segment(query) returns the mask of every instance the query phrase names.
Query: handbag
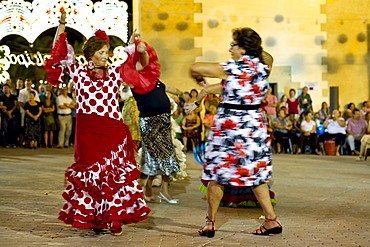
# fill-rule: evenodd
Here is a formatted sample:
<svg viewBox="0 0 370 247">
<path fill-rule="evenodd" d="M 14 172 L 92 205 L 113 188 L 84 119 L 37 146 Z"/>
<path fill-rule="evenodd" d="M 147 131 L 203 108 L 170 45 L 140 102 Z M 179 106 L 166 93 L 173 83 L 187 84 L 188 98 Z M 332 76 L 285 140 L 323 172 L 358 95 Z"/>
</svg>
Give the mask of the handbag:
<svg viewBox="0 0 370 247">
<path fill-rule="evenodd" d="M 44 119 L 47 125 L 48 126 L 49 126 L 55 123 L 55 122 L 54 118 L 52 114 L 49 114 L 45 116 Z"/>
</svg>

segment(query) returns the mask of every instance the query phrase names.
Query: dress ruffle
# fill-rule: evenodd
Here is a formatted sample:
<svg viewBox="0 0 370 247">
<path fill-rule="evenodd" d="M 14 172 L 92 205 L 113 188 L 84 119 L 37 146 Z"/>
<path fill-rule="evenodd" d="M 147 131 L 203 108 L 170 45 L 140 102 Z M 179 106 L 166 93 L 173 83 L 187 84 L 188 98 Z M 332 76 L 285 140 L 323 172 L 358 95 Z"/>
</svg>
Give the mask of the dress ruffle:
<svg viewBox="0 0 370 247">
<path fill-rule="evenodd" d="M 145 94 L 153 90 L 160 76 L 160 66 L 158 62 L 158 58 L 156 53 L 154 49 L 144 42 L 146 46 L 147 50 L 146 50 L 149 56 L 149 64 L 144 68 L 140 71 L 137 71 L 136 64 L 139 60 L 141 55 L 137 50 L 137 46 L 140 41 L 136 40 L 135 43 L 135 50 L 133 54 L 129 54 L 127 59 L 120 67 L 120 74 L 125 83 L 133 87 L 133 91 L 140 94 Z"/>
<path fill-rule="evenodd" d="M 143 191 L 136 181 L 140 174 L 136 164 L 132 150 L 134 146 L 129 134 L 127 126 L 116 120 L 107 119 L 104 123 L 104 117 L 84 115 L 78 115 L 80 122 L 75 126 L 83 126 L 93 135 L 92 131 L 86 123 L 91 122 L 92 128 L 96 127 L 92 122 L 97 122 L 103 125 L 112 121 L 122 126 L 121 133 L 117 135 L 123 137 L 120 142 L 110 149 L 100 153 L 100 159 L 90 165 L 80 164 L 77 161 L 66 170 L 66 177 L 70 183 L 63 194 L 66 203 L 59 214 L 59 219 L 72 226 L 84 229 L 93 228 L 108 228 L 115 229 L 119 228 L 124 224 L 128 224 L 141 221 L 147 218 L 150 211 L 143 199 Z M 95 143 L 95 146 L 108 146 L 113 140 L 108 140 L 101 136 L 101 143 Z M 78 147 L 79 150 L 86 153 L 96 151 L 88 148 L 90 147 Z M 77 139 L 76 145 L 80 145 L 86 142 Z M 78 135 L 79 138 L 84 139 L 83 135 Z M 94 157 L 98 157 L 95 153 L 90 155 Z M 84 158 L 87 154 L 79 154 Z M 108 139 L 110 135 L 105 135 Z M 100 132 L 96 135 L 100 136 Z"/>
<path fill-rule="evenodd" d="M 66 59 L 68 54 L 67 43 L 66 37 L 67 33 L 64 33 L 60 34 L 59 38 L 54 45 L 50 53 L 51 57 L 45 61 L 44 67 L 48 73 L 47 82 L 53 85 L 58 86 L 60 82 L 64 80 L 63 73 L 63 69 L 61 66 L 57 66 L 57 64 L 61 61 Z"/>
<path fill-rule="evenodd" d="M 50 53 L 50 58 L 45 60 L 44 68 L 46 69 L 48 75 L 47 78 L 48 83 L 55 86 L 59 86 L 59 84 L 64 82 L 64 66 L 65 66 L 74 62 L 74 51 L 72 46 L 68 44 L 66 36 L 67 32 L 60 34 L 58 39 L 55 43 Z"/>
</svg>

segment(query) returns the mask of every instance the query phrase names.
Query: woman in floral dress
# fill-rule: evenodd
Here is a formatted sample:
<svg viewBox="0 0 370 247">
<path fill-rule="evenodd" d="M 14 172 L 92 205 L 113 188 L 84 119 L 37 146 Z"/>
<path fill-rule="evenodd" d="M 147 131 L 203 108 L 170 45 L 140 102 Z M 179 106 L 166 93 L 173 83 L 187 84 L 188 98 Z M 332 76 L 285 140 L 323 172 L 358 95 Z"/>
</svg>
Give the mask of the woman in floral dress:
<svg viewBox="0 0 370 247">
<path fill-rule="evenodd" d="M 144 201 L 142 189 L 136 181 L 140 174 L 134 158 L 134 145 L 128 127 L 123 122 L 119 107 L 117 93 L 122 82 L 119 72 L 120 67 L 106 66 L 109 48 L 109 38 L 104 31 L 99 30 L 85 42 L 83 49 L 84 54 L 89 63 L 88 65 L 81 65 L 75 62 L 73 48 L 66 42 L 65 23 L 65 12 L 63 12 L 60 21 L 56 37 L 58 39 L 51 52 L 51 59 L 47 60 L 45 66 L 47 70 L 49 83 L 57 85 L 63 81 L 63 72 L 67 72 L 75 84 L 76 96 L 76 112 L 75 163 L 68 168 L 65 175 L 69 183 L 62 195 L 66 201 L 60 213 L 59 219 L 75 227 L 83 229 L 93 229 L 97 233 L 108 227 L 113 235 L 120 235 L 122 231 L 121 226 L 146 219 L 150 210 Z"/>
<path fill-rule="evenodd" d="M 202 236 L 213 237 L 215 233 L 214 224 L 216 213 L 223 195 L 223 190 L 225 185 L 243 188 L 251 187 L 263 210 L 266 218 L 262 226 L 252 234 L 260 235 L 277 234 L 282 232 L 282 227 L 277 219 L 271 203 L 267 183 L 271 178 L 272 173 L 271 154 L 271 141 L 268 137 L 266 120 L 259 108 L 268 88 L 267 80 L 272 64 L 272 57 L 262 50 L 260 36 L 253 30 L 249 28 L 239 28 L 233 30 L 230 51 L 232 59 L 225 63 L 195 63 L 190 70 L 192 77 L 200 84 L 204 84 L 204 76 L 223 79 L 221 85 L 211 85 L 203 89 L 197 99 L 195 106 L 209 93 L 222 93 L 222 99 L 216 115 L 205 154 L 206 161 L 204 165 L 202 179 L 208 181 L 208 213 L 206 225 L 198 232 Z"/>
</svg>

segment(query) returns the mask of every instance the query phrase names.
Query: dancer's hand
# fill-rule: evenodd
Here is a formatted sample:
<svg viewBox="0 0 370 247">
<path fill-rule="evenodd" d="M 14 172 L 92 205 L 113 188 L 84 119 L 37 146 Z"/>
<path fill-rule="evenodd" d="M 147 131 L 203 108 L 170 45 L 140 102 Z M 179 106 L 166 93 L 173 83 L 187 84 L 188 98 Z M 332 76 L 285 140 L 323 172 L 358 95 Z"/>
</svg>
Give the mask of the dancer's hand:
<svg viewBox="0 0 370 247">
<path fill-rule="evenodd" d="M 135 40 L 136 39 L 140 40 L 141 38 L 141 34 L 135 32 L 138 30 L 136 29 L 135 28 L 130 38 L 128 43 L 131 44 L 133 44 Z"/>
<path fill-rule="evenodd" d="M 64 9 L 65 8 L 61 8 L 60 10 L 61 14 L 60 20 L 61 22 L 65 22 L 66 18 L 66 13 Z"/>
<path fill-rule="evenodd" d="M 142 42 L 140 42 L 137 47 L 137 51 L 140 53 L 144 53 L 146 51 L 146 47 L 144 43 Z"/>
</svg>

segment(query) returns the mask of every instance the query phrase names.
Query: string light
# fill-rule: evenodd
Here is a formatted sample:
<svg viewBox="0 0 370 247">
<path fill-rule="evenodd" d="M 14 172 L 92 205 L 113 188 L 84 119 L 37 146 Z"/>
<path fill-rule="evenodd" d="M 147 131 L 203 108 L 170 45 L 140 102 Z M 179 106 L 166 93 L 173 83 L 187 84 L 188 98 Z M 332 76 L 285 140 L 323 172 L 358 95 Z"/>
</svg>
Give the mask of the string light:
<svg viewBox="0 0 370 247">
<path fill-rule="evenodd" d="M 45 31 L 59 25 L 60 11 L 63 8 L 67 15 L 66 21 L 67 26 L 78 31 L 87 38 L 92 36 L 96 30 L 101 29 L 106 31 L 107 35 L 112 35 L 118 37 L 126 43 L 128 39 L 128 6 L 124 1 L 114 0 L 104 0 L 94 3 L 89 0 L 73 0 L 69 1 L 51 0 L 34 0 L 32 3 L 21 0 L 13 1 L 8 0 L 4 1 L 0 1 L 0 39 L 13 34 L 22 36 L 29 42 L 31 47 L 37 37 Z M 11 54 L 9 47 L 4 45 L 0 47 L 0 51 L 4 51 L 4 56 L 0 58 L 0 81 L 4 81 L 10 77 L 7 71 L 12 64 L 16 64 L 23 65 L 28 68 L 30 66 L 42 66 L 44 62 L 49 56 L 46 54 L 42 54 L 38 51 L 32 55 L 26 51 L 22 54 Z M 121 56 L 115 56 L 111 59 L 112 63 L 120 60 Z M 86 61 L 83 58 L 83 65 Z"/>
</svg>

